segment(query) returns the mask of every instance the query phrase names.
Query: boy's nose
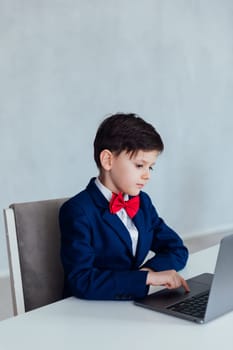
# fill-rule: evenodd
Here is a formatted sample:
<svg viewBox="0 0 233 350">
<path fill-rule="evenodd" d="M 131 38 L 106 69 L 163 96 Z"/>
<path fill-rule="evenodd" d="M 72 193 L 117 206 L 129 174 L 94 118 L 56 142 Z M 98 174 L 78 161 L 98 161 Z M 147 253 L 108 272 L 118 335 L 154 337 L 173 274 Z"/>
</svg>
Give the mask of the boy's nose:
<svg viewBox="0 0 233 350">
<path fill-rule="evenodd" d="M 148 180 L 150 177 L 150 170 L 145 170 L 143 174 L 142 173 L 142 178 L 146 180 Z"/>
</svg>

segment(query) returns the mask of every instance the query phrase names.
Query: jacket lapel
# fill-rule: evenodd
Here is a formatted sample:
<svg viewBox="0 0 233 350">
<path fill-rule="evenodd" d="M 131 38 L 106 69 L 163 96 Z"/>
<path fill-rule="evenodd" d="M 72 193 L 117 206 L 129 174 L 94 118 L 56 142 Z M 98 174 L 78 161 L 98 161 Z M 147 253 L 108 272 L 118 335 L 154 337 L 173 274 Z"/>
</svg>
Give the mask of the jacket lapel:
<svg viewBox="0 0 233 350">
<path fill-rule="evenodd" d="M 103 220 L 114 230 L 121 240 L 125 243 L 131 254 L 132 254 L 132 244 L 131 240 L 130 235 L 127 229 L 123 223 L 120 219 L 116 214 L 111 214 L 109 210 L 106 210 L 103 215 Z"/>
<path fill-rule="evenodd" d="M 99 190 L 95 184 L 95 178 L 93 178 L 89 183 L 86 189 L 92 198 L 95 203 L 96 207 L 101 207 L 100 213 L 102 210 L 102 217 L 106 224 L 108 224 L 111 228 L 119 237 L 126 245 L 132 255 L 132 244 L 131 239 L 129 233 L 127 229 L 120 219 L 116 214 L 111 214 L 109 210 L 109 203 L 103 195 Z"/>
<path fill-rule="evenodd" d="M 150 233 L 146 231 L 146 224 L 144 218 L 143 212 L 140 208 L 138 212 L 136 215 L 133 219 L 133 221 L 138 230 L 138 241 L 135 259 L 136 266 L 140 266 L 142 264 L 150 249 L 152 237 Z"/>
</svg>

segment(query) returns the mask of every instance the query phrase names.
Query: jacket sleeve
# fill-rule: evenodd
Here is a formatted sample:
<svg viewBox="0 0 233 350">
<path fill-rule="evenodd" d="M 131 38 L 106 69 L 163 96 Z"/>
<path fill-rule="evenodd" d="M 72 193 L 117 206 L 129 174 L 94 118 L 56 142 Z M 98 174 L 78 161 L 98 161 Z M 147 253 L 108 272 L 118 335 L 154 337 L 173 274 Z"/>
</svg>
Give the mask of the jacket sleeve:
<svg viewBox="0 0 233 350">
<path fill-rule="evenodd" d="M 106 270 L 97 268 L 94 263 L 95 257 L 94 249 L 92 245 L 93 229 L 90 224 L 90 221 L 82 208 L 75 209 L 75 211 L 67 205 L 62 206 L 59 217 L 61 233 L 61 258 L 65 274 L 65 283 L 66 295 L 73 295 L 80 298 L 101 300 L 127 300 L 144 297 L 148 292 L 148 287 L 146 285 L 147 271 L 130 270 L 126 271 L 124 269 L 120 270 Z"/>
<path fill-rule="evenodd" d="M 187 262 L 188 256 L 189 255 L 188 250 L 184 245 L 182 240 L 178 234 L 163 221 L 158 215 L 156 210 L 150 201 L 150 207 L 149 211 L 152 215 L 151 225 L 153 232 L 153 238 L 150 250 L 154 252 L 155 256 L 148 260 L 142 267 L 148 267 L 156 271 L 160 271 L 173 269 L 177 271 L 183 269 Z"/>
</svg>

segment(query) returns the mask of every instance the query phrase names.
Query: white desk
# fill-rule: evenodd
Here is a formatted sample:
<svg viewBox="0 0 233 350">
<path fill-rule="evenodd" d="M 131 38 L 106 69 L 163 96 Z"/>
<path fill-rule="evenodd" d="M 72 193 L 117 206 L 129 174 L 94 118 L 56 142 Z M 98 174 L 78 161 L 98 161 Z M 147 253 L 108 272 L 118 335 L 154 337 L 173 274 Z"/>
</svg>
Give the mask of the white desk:
<svg viewBox="0 0 233 350">
<path fill-rule="evenodd" d="M 130 301 L 87 301 L 71 298 L 64 300 L 19 316 L 0 322 L 0 350 L 7 350 L 37 350 L 46 349 L 58 350 L 83 349 L 120 350 L 125 349 L 129 350 L 160 349 L 183 349 L 188 350 L 208 348 L 212 350 L 227 349 L 233 349 L 233 312 L 219 318 L 204 325 L 200 325 L 149 310 L 136 306 Z M 203 251 L 191 255 L 188 265 L 181 273 L 186 278 L 204 272 L 213 272 L 215 263 L 218 245 Z"/>
</svg>

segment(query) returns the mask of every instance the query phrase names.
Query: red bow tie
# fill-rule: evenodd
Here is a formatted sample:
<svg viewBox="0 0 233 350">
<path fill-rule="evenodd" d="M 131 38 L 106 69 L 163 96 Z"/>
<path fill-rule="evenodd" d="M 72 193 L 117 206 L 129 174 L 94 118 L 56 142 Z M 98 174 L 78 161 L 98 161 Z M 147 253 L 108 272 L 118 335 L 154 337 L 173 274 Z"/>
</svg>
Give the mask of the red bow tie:
<svg viewBox="0 0 233 350">
<path fill-rule="evenodd" d="M 123 208 L 125 209 L 130 218 L 133 218 L 136 214 L 139 208 L 140 201 L 139 196 L 132 197 L 132 198 L 127 201 L 124 201 L 123 195 L 121 192 L 118 194 L 113 193 L 110 203 L 110 211 L 113 215 L 114 214 Z"/>
</svg>

